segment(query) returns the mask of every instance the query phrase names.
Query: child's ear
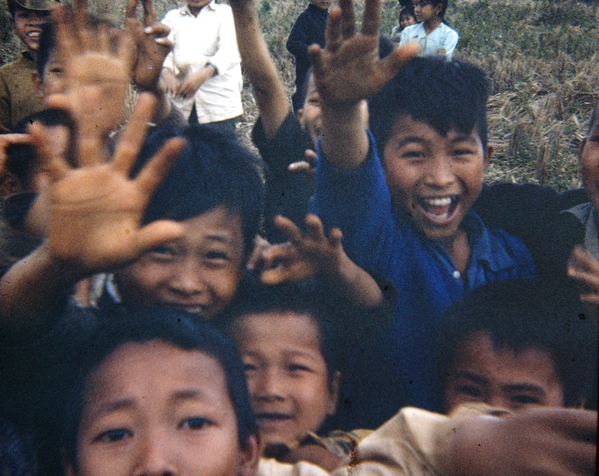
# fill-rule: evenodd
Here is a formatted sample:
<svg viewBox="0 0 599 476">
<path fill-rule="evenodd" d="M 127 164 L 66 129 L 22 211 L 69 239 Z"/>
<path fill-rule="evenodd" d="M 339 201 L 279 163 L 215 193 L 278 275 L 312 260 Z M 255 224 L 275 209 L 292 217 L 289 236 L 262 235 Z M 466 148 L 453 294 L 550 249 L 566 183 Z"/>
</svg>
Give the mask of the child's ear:
<svg viewBox="0 0 599 476">
<path fill-rule="evenodd" d="M 36 71 L 32 73 L 32 81 L 34 85 L 34 87 L 39 97 L 43 98 L 44 97 L 43 86 L 43 81 L 40 75 L 37 71 Z"/>
<path fill-rule="evenodd" d="M 485 152 L 484 160 L 484 164 L 485 170 L 489 166 L 491 159 L 492 156 L 494 152 L 494 147 L 491 145 L 487 144 Z"/>
<path fill-rule="evenodd" d="M 255 434 L 250 435 L 249 439 L 246 445 L 240 449 L 240 463 L 239 476 L 254 476 L 256 473 L 259 461 L 262 455 L 264 445 L 263 441 L 258 432 Z M 67 474 L 67 476 L 76 476 L 73 474 Z"/>
<path fill-rule="evenodd" d="M 587 144 L 588 140 L 588 137 L 585 137 L 581 142 L 577 151 L 578 159 L 580 159 L 582 158 L 582 154 L 584 149 Z"/>
<path fill-rule="evenodd" d="M 331 416 L 336 413 L 339 395 L 340 384 L 341 380 L 341 374 L 339 371 L 335 371 L 333 378 L 331 380 L 329 387 L 329 400 L 327 406 L 327 414 Z"/>
</svg>

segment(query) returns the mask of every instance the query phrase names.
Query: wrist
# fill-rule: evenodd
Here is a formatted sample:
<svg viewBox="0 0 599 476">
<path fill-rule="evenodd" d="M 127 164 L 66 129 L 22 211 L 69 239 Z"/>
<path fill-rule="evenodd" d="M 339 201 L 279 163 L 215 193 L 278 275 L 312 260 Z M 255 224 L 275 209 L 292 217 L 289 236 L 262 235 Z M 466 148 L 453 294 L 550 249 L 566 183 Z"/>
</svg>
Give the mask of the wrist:
<svg viewBox="0 0 599 476">
<path fill-rule="evenodd" d="M 212 72 L 209 77 L 212 77 L 217 75 L 218 73 L 216 66 L 215 67 L 212 63 L 208 62 L 205 66 L 206 69 L 210 69 Z"/>
</svg>

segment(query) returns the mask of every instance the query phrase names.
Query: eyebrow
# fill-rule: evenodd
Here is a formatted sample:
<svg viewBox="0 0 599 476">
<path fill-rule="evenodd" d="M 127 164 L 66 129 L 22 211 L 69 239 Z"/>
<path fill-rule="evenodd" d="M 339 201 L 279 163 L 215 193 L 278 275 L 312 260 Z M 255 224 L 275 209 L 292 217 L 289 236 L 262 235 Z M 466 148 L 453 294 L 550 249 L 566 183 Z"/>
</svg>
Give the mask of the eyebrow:
<svg viewBox="0 0 599 476">
<path fill-rule="evenodd" d="M 207 239 L 213 241 L 225 243 L 229 244 L 232 240 L 231 237 L 229 233 L 222 233 L 216 234 L 210 234 L 206 236 Z"/>
<path fill-rule="evenodd" d="M 400 148 L 410 143 L 424 143 L 428 142 L 424 139 L 420 137 L 416 136 L 409 136 L 400 140 L 397 144 Z"/>
<path fill-rule="evenodd" d="M 456 373 L 456 378 L 463 378 L 471 380 L 481 385 L 485 385 L 488 384 L 488 379 L 479 375 L 466 371 L 460 371 Z"/>
<path fill-rule="evenodd" d="M 514 384 L 509 384 L 504 386 L 505 389 L 512 392 L 531 392 L 539 395 L 543 395 L 546 393 L 540 386 L 528 383 L 516 383 Z"/>
</svg>

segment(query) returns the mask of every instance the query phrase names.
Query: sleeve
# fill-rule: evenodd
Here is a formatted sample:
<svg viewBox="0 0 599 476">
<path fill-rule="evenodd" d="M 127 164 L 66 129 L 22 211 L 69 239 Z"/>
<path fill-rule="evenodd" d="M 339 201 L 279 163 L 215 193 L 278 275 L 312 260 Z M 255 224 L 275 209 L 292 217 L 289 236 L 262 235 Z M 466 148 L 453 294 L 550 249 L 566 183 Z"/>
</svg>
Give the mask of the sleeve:
<svg viewBox="0 0 599 476">
<path fill-rule="evenodd" d="M 446 59 L 451 60 L 459 39 L 459 34 L 454 30 L 448 27 L 447 29 L 447 33 L 444 39 L 443 46 L 446 51 Z"/>
<path fill-rule="evenodd" d="M 289 52 L 299 60 L 303 62 L 309 61 L 308 54 L 308 49 L 311 45 L 308 39 L 308 30 L 309 32 L 306 16 L 302 13 L 297 19 L 289 35 L 286 45 Z"/>
<path fill-rule="evenodd" d="M 8 89 L 7 85 L 2 73 L 0 71 L 0 133 L 7 133 L 11 131 L 12 124 L 11 123 L 11 110 L 10 93 Z"/>
<path fill-rule="evenodd" d="M 458 422 L 473 416 L 479 416 L 487 418 L 496 418 L 509 415 L 508 412 L 494 410 L 484 406 L 465 406 L 448 416 L 408 407 L 403 409 L 394 417 L 360 443 L 340 468 L 333 472 L 333 476 L 402 476 L 407 475 L 414 476 L 445 475 L 444 464 L 451 452 L 451 443 Z"/>
<path fill-rule="evenodd" d="M 167 38 L 172 41 L 176 44 L 176 30 L 174 22 L 173 10 L 167 13 L 162 21 L 162 23 L 166 25 L 170 28 L 170 32 Z M 171 49 L 168 55 L 167 55 L 163 64 L 163 68 L 165 68 L 172 72 L 173 74 L 177 74 L 177 69 L 175 65 L 174 58 L 174 49 Z"/>
<path fill-rule="evenodd" d="M 221 75 L 225 73 L 230 69 L 241 61 L 238 49 L 233 17 L 231 8 L 227 5 L 217 4 L 217 10 L 220 21 L 220 28 L 218 42 L 218 49 L 214 55 L 208 58 L 208 62 L 212 64 L 216 69 L 216 74 Z"/>
<path fill-rule="evenodd" d="M 401 46 L 409 42 L 412 38 L 413 37 L 409 34 L 412 30 L 411 26 L 407 26 L 400 34 L 399 39 L 399 46 Z"/>
<path fill-rule="evenodd" d="M 369 132 L 370 144 L 370 157 L 356 170 L 343 170 L 335 168 L 324 158 L 319 142 L 315 182 L 315 196 L 312 203 L 312 210 L 320 217 L 327 228 L 339 227 L 344 235 L 344 246 L 348 255 L 361 267 L 377 272 L 384 268 L 390 249 L 395 253 L 401 253 L 405 245 L 393 215 L 390 195 L 373 137 Z"/>
</svg>

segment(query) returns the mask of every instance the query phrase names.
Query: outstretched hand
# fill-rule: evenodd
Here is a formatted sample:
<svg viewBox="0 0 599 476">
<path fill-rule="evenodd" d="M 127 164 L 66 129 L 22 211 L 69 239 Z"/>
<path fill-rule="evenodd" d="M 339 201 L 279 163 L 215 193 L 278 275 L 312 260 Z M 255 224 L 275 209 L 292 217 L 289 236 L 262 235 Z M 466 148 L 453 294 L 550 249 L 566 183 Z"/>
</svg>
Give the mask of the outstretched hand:
<svg viewBox="0 0 599 476">
<path fill-rule="evenodd" d="M 289 241 L 283 244 L 270 246 L 263 251 L 261 258 L 264 266 L 261 275 L 261 281 L 266 284 L 276 284 L 286 281 L 300 281 L 320 275 L 331 275 L 339 272 L 345 255 L 341 244 L 342 238 L 341 230 L 334 228 L 328 238 L 325 234 L 322 223 L 316 215 L 307 215 L 306 220 L 308 232 L 304 233 L 290 220 L 281 216 L 275 217 L 275 224 L 282 231 Z"/>
<path fill-rule="evenodd" d="M 170 27 L 156 20 L 156 15 L 152 0 L 141 0 L 143 8 L 143 26 L 136 17 L 136 10 L 139 0 L 129 0 L 126 14 L 128 30 L 132 32 L 137 48 L 137 57 L 133 72 L 133 80 L 139 89 L 147 91 L 156 91 L 158 87 L 162 66 L 166 57 L 175 44 L 168 38 Z"/>
<path fill-rule="evenodd" d="M 108 136 L 123 120 L 135 56 L 135 46 L 131 30 L 111 31 L 106 24 L 93 25 L 88 17 L 85 0 L 75 0 L 73 12 L 63 5 L 54 10 L 53 17 L 57 30 L 57 52 L 64 66 L 65 89 L 63 93 L 50 96 L 47 100 L 48 106 L 66 110 L 70 113 L 77 124 L 79 155 L 85 164 L 86 157 L 95 155 L 98 149 L 104 149 L 106 154 L 106 143 Z M 117 36 L 116 49 L 111 45 L 114 34 Z"/>
<path fill-rule="evenodd" d="M 171 139 L 163 147 L 133 179 L 129 175 L 143 142 L 148 122 L 152 117 L 155 101 L 150 94 L 144 93 L 140 97 L 130 121 L 117 145 L 112 161 L 106 162 L 100 153 L 87 157 L 83 167 L 73 169 L 63 157 L 52 156 L 42 129 L 35 124 L 31 128 L 31 136 L 40 153 L 48 159 L 51 182 L 49 190 L 47 241 L 46 245 L 51 256 L 58 262 L 66 264 L 82 277 L 98 272 L 117 268 L 135 259 L 147 249 L 179 237 L 182 231 L 178 223 L 167 221 L 157 221 L 145 226 L 141 225 L 143 214 L 151 195 L 185 145 L 185 141 L 180 138 Z"/>
<path fill-rule="evenodd" d="M 583 246 L 576 246 L 570 256 L 568 263 L 568 276 L 577 281 L 588 286 L 589 292 L 580 296 L 580 300 L 584 303 L 599 307 L 599 263 Z"/>
<path fill-rule="evenodd" d="M 353 105 L 373 95 L 392 79 L 403 65 L 418 52 L 417 44 L 410 44 L 400 47 L 384 59 L 380 60 L 378 53 L 380 17 L 380 0 L 366 0 L 362 26 L 358 34 L 355 30 L 355 15 L 352 0 L 339 0 L 338 6 L 332 7 L 329 14 L 326 31 L 326 46 L 323 50 L 317 45 L 312 45 L 308 51 L 312 63 L 316 84 L 324 104 L 330 107 L 339 107 L 345 105 Z"/>
</svg>

